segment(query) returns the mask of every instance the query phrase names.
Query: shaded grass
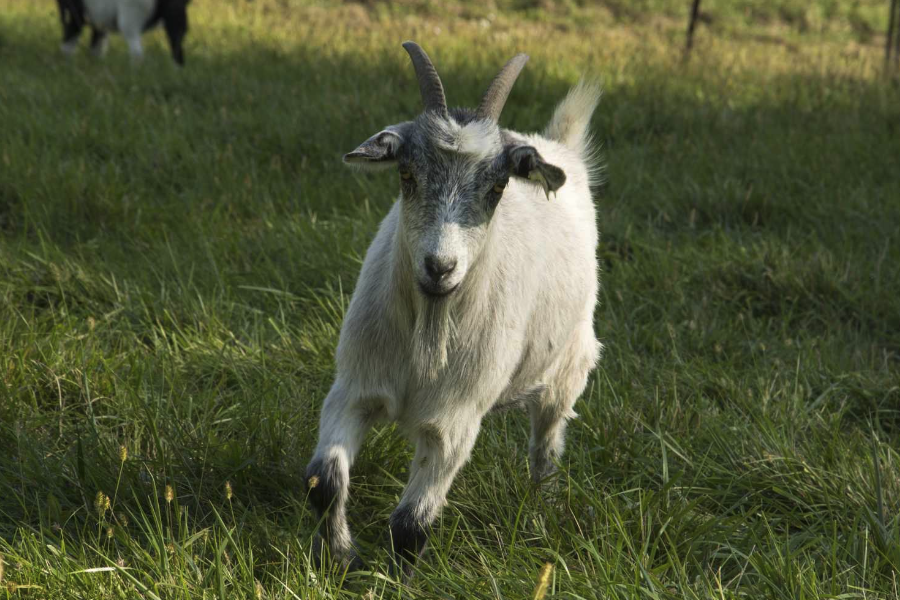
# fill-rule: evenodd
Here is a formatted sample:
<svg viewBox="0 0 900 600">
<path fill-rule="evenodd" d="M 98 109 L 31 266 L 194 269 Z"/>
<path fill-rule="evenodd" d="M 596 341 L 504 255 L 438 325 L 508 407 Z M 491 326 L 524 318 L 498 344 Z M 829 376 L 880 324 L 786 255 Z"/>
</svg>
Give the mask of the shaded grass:
<svg viewBox="0 0 900 600">
<path fill-rule="evenodd" d="M 117 39 L 103 64 L 79 55 L 68 65 L 57 56 L 54 7 L 7 0 L 0 7 L 0 325 L 0 543 L 7 594 L 57 598 L 348 597 L 529 598 L 544 562 L 555 565 L 548 596 L 563 598 L 895 598 L 900 542 L 898 248 L 900 181 L 891 158 L 900 126 L 898 87 L 878 77 L 879 49 L 835 25 L 803 29 L 789 13 L 826 14 L 831 4 L 781 2 L 762 8 L 709 3 L 712 23 L 687 66 L 677 62 L 682 25 L 676 9 L 651 2 L 547 7 L 536 3 L 343 5 L 265 1 L 193 8 L 186 71 L 171 69 L 159 32 L 148 38 L 149 56 L 140 70 L 131 69 Z M 374 574 L 322 574 L 308 565 L 314 519 L 306 507 L 300 474 L 314 444 L 318 406 L 332 380 L 334 344 L 362 256 L 394 194 L 392 177 L 348 175 L 339 156 L 383 125 L 407 118 L 420 108 L 416 87 L 398 43 L 407 37 L 421 40 L 439 65 L 451 103 L 474 104 L 497 66 L 515 49 L 533 54 L 504 114 L 504 123 L 521 130 L 541 129 L 564 92 L 584 70 L 604 76 L 605 95 L 593 127 L 606 159 L 606 182 L 597 192 L 603 273 L 597 330 L 607 349 L 577 409 L 561 474 L 554 490 L 534 490 L 525 471 L 526 418 L 513 412 L 491 418 L 454 488 L 418 577 L 405 587 L 384 577 L 387 517 L 401 494 L 410 450 L 389 426 L 372 432 L 353 472 L 352 523 Z M 835 8 L 834 23 L 853 10 L 880 32 L 875 2 Z"/>
</svg>

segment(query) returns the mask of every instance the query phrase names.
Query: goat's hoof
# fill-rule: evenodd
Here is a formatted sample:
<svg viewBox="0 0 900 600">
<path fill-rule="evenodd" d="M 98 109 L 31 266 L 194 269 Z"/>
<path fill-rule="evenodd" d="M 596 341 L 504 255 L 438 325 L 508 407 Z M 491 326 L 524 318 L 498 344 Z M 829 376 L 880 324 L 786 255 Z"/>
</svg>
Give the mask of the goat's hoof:
<svg viewBox="0 0 900 600">
<path fill-rule="evenodd" d="M 338 558 L 334 559 L 333 563 L 339 571 L 356 572 L 366 570 L 366 565 L 355 550 L 350 550 Z"/>
<path fill-rule="evenodd" d="M 558 482 L 557 471 L 551 468 L 552 469 L 545 469 L 538 471 L 532 470 L 531 477 L 533 485 L 537 487 L 551 487 L 554 482 Z"/>
<path fill-rule="evenodd" d="M 321 537 L 317 537 L 314 542 L 313 553 L 313 565 L 317 570 L 323 568 L 352 572 L 366 570 L 366 565 L 360 557 L 354 547 L 344 550 L 338 551 L 338 553 L 330 552 L 327 548 L 327 543 Z"/>
<path fill-rule="evenodd" d="M 554 468 L 543 473 L 539 476 L 532 476 L 532 482 L 534 493 L 546 498 L 550 498 L 554 497 L 563 490 L 565 486 L 561 474 Z"/>
<path fill-rule="evenodd" d="M 415 570 L 415 566 L 425 553 L 424 548 L 419 554 L 413 555 L 405 554 L 401 556 L 394 554 L 390 563 L 388 573 L 391 578 L 404 583 L 408 583 L 413 577 Z"/>
<path fill-rule="evenodd" d="M 406 583 L 411 579 L 413 572 L 413 565 L 407 561 L 403 561 L 399 559 L 394 559 L 389 566 L 388 575 L 394 580 Z"/>
<path fill-rule="evenodd" d="M 316 569 L 322 569 L 323 567 L 327 570 L 332 570 L 336 572 L 346 572 L 350 573 L 368 570 L 367 565 L 356 553 L 344 557 L 332 559 L 331 561 L 325 561 L 320 557 L 315 557 L 314 565 Z"/>
</svg>

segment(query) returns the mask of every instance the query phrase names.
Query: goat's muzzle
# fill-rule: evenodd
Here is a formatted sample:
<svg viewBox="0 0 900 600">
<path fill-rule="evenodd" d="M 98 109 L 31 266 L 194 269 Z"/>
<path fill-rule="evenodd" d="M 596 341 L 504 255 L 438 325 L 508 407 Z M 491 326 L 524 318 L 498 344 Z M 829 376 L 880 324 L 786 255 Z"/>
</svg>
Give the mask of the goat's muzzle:
<svg viewBox="0 0 900 600">
<path fill-rule="evenodd" d="M 440 298 L 449 295 L 458 287 L 459 281 L 453 275 L 458 263 L 457 259 L 430 255 L 425 257 L 424 262 L 425 276 L 420 278 L 419 285 L 421 292 L 425 295 L 432 298 Z"/>
</svg>

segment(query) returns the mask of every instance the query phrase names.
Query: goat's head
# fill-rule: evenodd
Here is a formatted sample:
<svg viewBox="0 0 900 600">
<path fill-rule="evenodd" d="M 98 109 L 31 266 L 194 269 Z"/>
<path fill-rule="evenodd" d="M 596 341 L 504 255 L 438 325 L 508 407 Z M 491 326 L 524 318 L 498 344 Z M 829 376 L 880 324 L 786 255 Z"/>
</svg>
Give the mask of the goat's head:
<svg viewBox="0 0 900 600">
<path fill-rule="evenodd" d="M 498 119 L 515 80 L 529 58 L 522 53 L 511 59 L 493 80 L 476 111 L 461 109 L 448 110 L 441 81 L 427 54 L 413 41 L 402 45 L 412 58 L 424 105 L 424 112 L 414 120 L 387 127 L 344 156 L 344 163 L 365 168 L 397 167 L 399 174 L 402 208 L 402 227 L 420 292 L 431 298 L 447 296 L 461 284 L 470 266 L 475 263 L 484 245 L 493 215 L 502 197 L 510 177 L 520 178 L 543 187 L 548 194 L 565 184 L 565 174 L 561 169 L 545 162 L 534 147 L 516 142 L 512 136 L 499 128 Z"/>
</svg>

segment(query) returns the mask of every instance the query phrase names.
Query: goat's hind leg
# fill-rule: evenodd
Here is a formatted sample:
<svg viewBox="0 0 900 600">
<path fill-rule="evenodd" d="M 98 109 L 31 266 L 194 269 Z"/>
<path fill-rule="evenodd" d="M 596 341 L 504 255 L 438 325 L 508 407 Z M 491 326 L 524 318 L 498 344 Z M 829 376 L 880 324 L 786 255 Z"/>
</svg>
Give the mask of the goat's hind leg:
<svg viewBox="0 0 900 600">
<path fill-rule="evenodd" d="M 574 337 L 567 350 L 563 355 L 551 377 L 549 386 L 530 398 L 529 409 L 531 420 L 531 436 L 529 452 L 529 459 L 532 479 L 535 483 L 539 483 L 555 472 L 556 464 L 563 455 L 565 444 L 565 432 L 568 420 L 577 416 L 573 409 L 575 403 L 585 388 L 590 372 L 599 357 L 600 345 L 595 339 L 592 327 L 588 324 Z"/>
<path fill-rule="evenodd" d="M 354 570 L 363 566 L 356 553 L 346 517 L 346 504 L 349 494 L 349 471 L 367 431 L 372 425 L 373 415 L 357 397 L 349 395 L 343 387 L 336 382 L 324 402 L 320 420 L 319 439 L 315 453 L 306 470 L 305 476 L 309 499 L 321 522 L 314 547 L 315 557 L 320 564 L 324 555 Z"/>
<path fill-rule="evenodd" d="M 553 390 L 547 389 L 542 396 L 541 400 L 529 406 L 531 421 L 531 437 L 529 451 L 529 463 L 532 480 L 536 483 L 540 483 L 555 472 L 557 462 L 561 457 L 564 451 L 564 440 L 567 421 L 576 415 L 570 408 L 576 398 L 561 397 Z"/>
</svg>

